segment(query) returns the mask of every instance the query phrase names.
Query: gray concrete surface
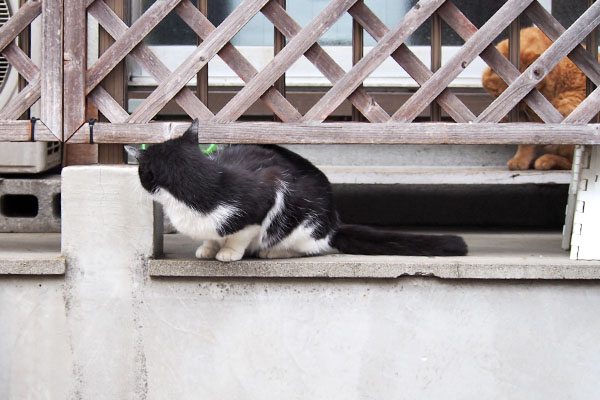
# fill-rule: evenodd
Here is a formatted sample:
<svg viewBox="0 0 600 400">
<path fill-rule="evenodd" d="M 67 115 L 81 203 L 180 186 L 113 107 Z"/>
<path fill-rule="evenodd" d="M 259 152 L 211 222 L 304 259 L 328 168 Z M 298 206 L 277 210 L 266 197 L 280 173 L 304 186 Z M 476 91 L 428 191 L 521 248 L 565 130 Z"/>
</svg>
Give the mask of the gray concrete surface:
<svg viewBox="0 0 600 400">
<path fill-rule="evenodd" d="M 600 261 L 575 261 L 569 259 L 569 253 L 561 249 L 561 234 L 557 232 L 515 232 L 493 233 L 481 231 L 472 233 L 460 233 L 467 242 L 471 253 L 465 257 L 415 257 L 336 255 L 275 260 L 247 259 L 237 262 L 224 264 L 217 261 L 204 261 L 193 258 L 198 243 L 179 234 L 165 236 L 165 257 L 148 261 L 149 274 L 153 276 L 241 277 L 326 278 L 396 278 L 406 276 L 432 276 L 441 278 L 462 279 L 600 279 Z"/>
<path fill-rule="evenodd" d="M 448 279 L 409 276 L 398 279 L 312 279 L 149 277 L 147 257 L 152 254 L 154 208 L 138 191 L 134 169 L 99 166 L 64 170 L 63 251 L 68 263 L 67 273 L 62 277 L 1 276 L 0 286 L 0 398 L 103 399 L 384 399 L 499 399 L 591 399 L 600 398 L 600 318 L 600 281 L 535 280 L 515 281 Z"/>
<path fill-rule="evenodd" d="M 64 274 L 66 266 L 65 259 L 61 256 L 60 247 L 60 234 L 54 233 L 0 233 L 0 274 L 20 274 L 49 275 Z"/>
</svg>

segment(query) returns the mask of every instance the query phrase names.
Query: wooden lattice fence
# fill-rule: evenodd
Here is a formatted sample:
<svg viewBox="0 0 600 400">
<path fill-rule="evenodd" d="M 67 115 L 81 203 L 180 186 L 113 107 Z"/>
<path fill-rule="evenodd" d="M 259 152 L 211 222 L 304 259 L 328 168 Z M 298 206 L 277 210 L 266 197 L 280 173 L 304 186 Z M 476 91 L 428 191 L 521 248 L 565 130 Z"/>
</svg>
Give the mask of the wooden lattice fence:
<svg viewBox="0 0 600 400">
<path fill-rule="evenodd" d="M 62 140 L 63 90 L 62 17 L 63 9 L 62 0 L 29 0 L 0 29 L 0 50 L 9 63 L 16 69 L 27 84 L 0 112 L 0 140 L 9 141 L 50 140 Z M 32 23 L 35 18 L 42 18 L 42 35 L 44 39 L 42 50 L 41 65 L 36 65 L 31 59 L 16 43 L 16 37 Z M 18 120 L 38 99 L 40 103 L 40 115 L 33 131 L 30 121 Z"/>
<path fill-rule="evenodd" d="M 303 28 L 289 15 L 279 1 L 245 0 L 216 28 L 190 0 L 158 0 L 129 27 L 103 0 L 28 0 L 0 30 L 0 48 L 8 60 L 29 83 L 0 113 L 0 140 L 31 141 L 30 122 L 17 120 L 39 98 L 41 106 L 40 120 L 36 126 L 34 140 L 60 140 L 72 143 L 106 143 L 157 142 L 181 133 L 186 124 L 150 122 L 169 101 L 173 100 L 190 116 L 204 121 L 201 142 L 360 143 L 525 143 L 598 144 L 597 126 L 587 123 L 600 111 L 599 93 L 596 89 L 572 114 L 565 119 L 535 87 L 564 56 L 570 57 L 595 86 L 600 84 L 600 65 L 580 44 L 600 22 L 600 4 L 595 3 L 566 31 L 536 0 L 509 0 L 478 30 L 450 0 L 422 0 L 413 7 L 396 26 L 389 28 L 360 0 L 333 0 Z M 492 41 L 520 15 L 526 15 L 555 42 L 540 58 L 522 73 L 493 47 Z M 479 115 L 475 115 L 449 88 L 450 83 L 479 55 L 510 85 L 508 89 Z M 175 71 L 170 71 L 142 40 L 173 10 L 203 41 Z M 347 72 L 316 42 L 344 13 L 349 13 L 359 27 L 367 31 L 378 43 Z M 186 85 L 215 55 L 221 57 L 246 85 L 215 115 Z M 445 21 L 465 42 L 452 59 L 431 69 L 424 65 L 405 43 L 408 37 L 429 18 Z M 390 116 L 361 85 L 388 56 L 394 59 L 421 87 L 397 110 Z M 157 80 L 157 87 L 131 115 L 100 84 L 129 54 Z M 229 42 L 256 14 L 262 12 L 288 42 L 260 72 Z M 278 79 L 303 55 L 331 82 L 332 87 L 303 116 L 285 97 Z M 44 42 L 41 66 L 37 66 L 15 43 L 16 36 L 41 14 Z M 87 36 L 86 12 L 115 40 L 92 66 L 86 67 L 85 40 Z M 521 101 L 525 101 L 546 124 L 496 125 Z M 322 123 L 347 98 L 370 124 Z M 258 98 L 284 123 L 236 122 Z M 438 104 L 456 123 L 434 125 L 411 122 L 431 104 Z M 85 112 L 89 100 L 109 121 L 95 124 L 91 135 Z"/>
</svg>

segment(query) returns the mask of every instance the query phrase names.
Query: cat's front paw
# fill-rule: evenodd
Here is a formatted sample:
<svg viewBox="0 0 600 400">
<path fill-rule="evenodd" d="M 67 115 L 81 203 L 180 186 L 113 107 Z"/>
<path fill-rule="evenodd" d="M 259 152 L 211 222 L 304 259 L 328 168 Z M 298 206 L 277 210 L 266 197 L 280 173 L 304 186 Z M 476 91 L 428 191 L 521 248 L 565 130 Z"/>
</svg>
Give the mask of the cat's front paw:
<svg viewBox="0 0 600 400">
<path fill-rule="evenodd" d="M 214 244 L 205 242 L 200 246 L 197 249 L 195 253 L 196 258 L 201 259 L 210 259 L 215 258 L 216 255 L 219 250 L 218 246 Z"/>
<path fill-rule="evenodd" d="M 218 251 L 216 255 L 216 259 L 220 261 L 225 262 L 237 261 L 241 259 L 243 257 L 244 253 L 243 251 L 237 251 L 231 248 L 225 247 Z"/>
<path fill-rule="evenodd" d="M 531 162 L 530 160 L 521 158 L 517 158 L 515 157 L 507 162 L 507 166 L 509 170 L 525 170 L 529 169 Z"/>
</svg>

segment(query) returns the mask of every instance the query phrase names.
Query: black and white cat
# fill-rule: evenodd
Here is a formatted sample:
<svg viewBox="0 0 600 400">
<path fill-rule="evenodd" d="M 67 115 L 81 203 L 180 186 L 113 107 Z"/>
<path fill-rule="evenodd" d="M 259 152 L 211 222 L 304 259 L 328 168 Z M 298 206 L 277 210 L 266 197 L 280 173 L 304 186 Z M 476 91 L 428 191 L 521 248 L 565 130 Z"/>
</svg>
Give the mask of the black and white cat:
<svg viewBox="0 0 600 400">
<path fill-rule="evenodd" d="M 231 145 L 208 156 L 198 148 L 198 120 L 182 136 L 150 147 L 144 152 L 127 145 L 127 150 L 139 160 L 139 175 L 142 186 L 159 202 L 177 230 L 203 242 L 196 252 L 196 258 L 215 258 L 221 261 L 238 261 L 246 254 L 267 258 L 284 258 L 333 253 L 376 255 L 439 256 L 466 255 L 467 246 L 461 237 L 448 235 L 421 235 L 392 232 L 360 226 L 342 224 L 334 207 L 331 186 L 325 175 L 307 160 L 287 149 L 274 145 Z"/>
</svg>

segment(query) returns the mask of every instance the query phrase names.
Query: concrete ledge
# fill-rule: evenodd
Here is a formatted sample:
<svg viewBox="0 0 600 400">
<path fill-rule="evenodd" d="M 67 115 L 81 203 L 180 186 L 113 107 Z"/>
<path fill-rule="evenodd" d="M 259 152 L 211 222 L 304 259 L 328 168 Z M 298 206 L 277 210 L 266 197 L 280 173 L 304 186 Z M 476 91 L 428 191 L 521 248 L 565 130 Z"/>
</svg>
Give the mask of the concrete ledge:
<svg viewBox="0 0 600 400">
<path fill-rule="evenodd" d="M 0 259 L 0 275 L 63 275 L 66 270 L 66 264 L 65 259 L 61 257 L 58 257 L 54 259 L 30 259 L 20 260 Z"/>
<path fill-rule="evenodd" d="M 60 253 L 60 234 L 56 233 L 0 233 L 0 275 L 61 275 L 65 273 L 66 269 L 66 262 Z"/>
<path fill-rule="evenodd" d="M 422 260 L 415 257 L 374 257 L 335 255 L 331 256 L 286 260 L 248 260 L 227 264 L 211 261 L 185 260 L 149 260 L 149 274 L 154 276 L 223 277 L 266 278 L 363 278 L 382 279 L 397 278 L 405 276 L 429 276 L 448 279 L 600 279 L 600 265 L 592 263 L 535 263 L 528 259 L 521 263 L 498 263 L 493 260 L 488 260 L 475 258 L 460 260 L 454 258 L 448 259 L 429 258 Z"/>
<path fill-rule="evenodd" d="M 331 183 L 338 184 L 429 184 L 433 185 L 448 184 L 466 185 L 475 184 L 570 184 L 571 170 L 539 171 L 535 170 L 519 171 L 510 171 L 503 167 L 453 167 L 449 166 L 435 167 L 420 166 L 416 167 L 410 166 L 318 166 L 326 174 Z"/>
<path fill-rule="evenodd" d="M 568 253 L 560 249 L 561 234 L 557 233 L 515 233 L 475 233 L 463 235 L 470 247 L 470 255 L 465 257 L 407 257 L 336 255 L 275 260 L 248 259 L 233 263 L 221 263 L 217 261 L 201 261 L 193 258 L 194 243 L 181 235 L 167 235 L 165 241 L 166 257 L 162 259 L 152 259 L 148 261 L 149 275 L 157 277 L 187 277 L 300 278 L 363 278 L 386 279 L 407 276 L 430 276 L 448 279 L 522 279 L 591 280 L 600 279 L 600 261 L 570 261 Z"/>
</svg>

